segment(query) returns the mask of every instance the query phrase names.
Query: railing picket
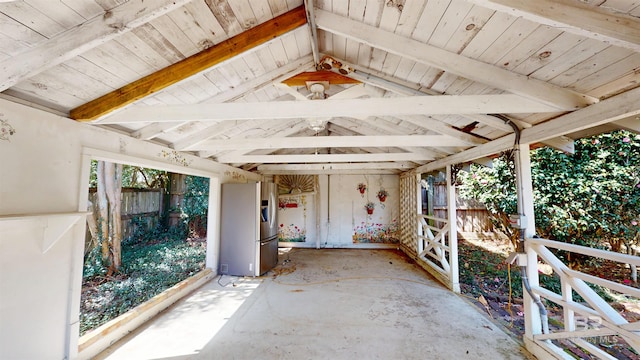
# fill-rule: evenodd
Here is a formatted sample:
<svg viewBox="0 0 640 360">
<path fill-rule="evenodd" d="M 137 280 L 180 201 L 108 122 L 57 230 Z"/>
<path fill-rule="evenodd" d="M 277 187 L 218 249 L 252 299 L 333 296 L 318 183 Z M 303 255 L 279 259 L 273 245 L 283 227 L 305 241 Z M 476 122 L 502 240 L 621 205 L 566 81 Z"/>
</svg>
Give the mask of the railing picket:
<svg viewBox="0 0 640 360">
<path fill-rule="evenodd" d="M 637 351 L 640 350 L 640 326 L 638 322 L 630 323 L 617 311 L 586 284 L 591 283 L 640 299 L 640 290 L 635 288 L 597 277 L 571 269 L 553 254 L 548 248 L 553 248 L 629 264 L 640 264 L 640 258 L 633 256 L 543 239 L 527 239 L 529 252 L 538 256 L 561 278 L 561 295 L 540 286 L 532 286 L 533 292 L 542 297 L 563 307 L 564 331 L 547 334 L 541 334 L 533 335 L 534 344 L 547 349 L 558 347 L 547 341 L 551 339 L 561 339 L 570 340 L 578 346 L 603 359 L 615 359 L 610 354 L 584 339 L 589 337 L 615 335 L 622 337 L 625 341 Z M 575 314 L 579 314 L 589 319 L 580 329 L 577 325 Z M 585 304 L 578 303 L 573 300 L 574 291 L 585 300 Z M 592 319 L 596 325 L 592 324 Z"/>
</svg>

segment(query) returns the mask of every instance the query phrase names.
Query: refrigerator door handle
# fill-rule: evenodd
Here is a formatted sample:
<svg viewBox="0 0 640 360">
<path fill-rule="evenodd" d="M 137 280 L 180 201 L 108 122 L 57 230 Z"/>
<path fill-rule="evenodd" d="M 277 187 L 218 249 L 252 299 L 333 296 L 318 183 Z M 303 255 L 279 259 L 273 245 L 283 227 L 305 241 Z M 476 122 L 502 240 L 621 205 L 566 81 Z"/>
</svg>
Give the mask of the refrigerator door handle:
<svg viewBox="0 0 640 360">
<path fill-rule="evenodd" d="M 270 210 L 271 213 L 268 215 L 270 216 L 269 220 L 270 224 L 269 224 L 271 229 L 273 229 L 275 225 L 276 206 L 275 202 L 276 202 L 275 192 L 271 191 L 269 196 Z"/>
</svg>

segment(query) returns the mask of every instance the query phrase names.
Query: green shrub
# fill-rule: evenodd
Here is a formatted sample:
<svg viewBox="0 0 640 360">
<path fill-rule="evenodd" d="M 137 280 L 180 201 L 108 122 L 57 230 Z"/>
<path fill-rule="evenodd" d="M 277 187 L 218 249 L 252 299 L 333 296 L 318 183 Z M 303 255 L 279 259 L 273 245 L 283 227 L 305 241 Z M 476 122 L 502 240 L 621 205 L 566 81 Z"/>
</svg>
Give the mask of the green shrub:
<svg viewBox="0 0 640 360">
<path fill-rule="evenodd" d="M 122 258 L 123 262 L 122 274 L 115 278 L 97 285 L 92 289 L 90 296 L 85 296 L 81 310 L 80 329 L 81 335 L 90 330 L 99 326 L 131 309 L 179 282 L 195 274 L 204 268 L 205 249 L 204 243 L 194 246 L 183 240 L 175 240 L 166 242 L 153 244 L 135 244 L 128 246 L 123 246 Z M 105 274 L 92 272 L 93 267 L 85 265 L 85 278 Z"/>
</svg>

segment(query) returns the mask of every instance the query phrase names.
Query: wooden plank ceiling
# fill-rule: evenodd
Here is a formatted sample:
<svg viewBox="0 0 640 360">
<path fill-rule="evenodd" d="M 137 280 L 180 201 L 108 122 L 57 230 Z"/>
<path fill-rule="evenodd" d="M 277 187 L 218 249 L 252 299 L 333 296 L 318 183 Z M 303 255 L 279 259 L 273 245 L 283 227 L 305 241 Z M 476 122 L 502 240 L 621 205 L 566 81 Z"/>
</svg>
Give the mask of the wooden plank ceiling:
<svg viewBox="0 0 640 360">
<path fill-rule="evenodd" d="M 0 9 L 0 96 L 85 122 L 86 126 L 98 126 L 224 163 L 267 174 L 284 173 L 398 173 L 413 169 L 426 172 L 447 164 L 477 160 L 513 146 L 515 125 L 525 141 L 542 143 L 571 153 L 573 137 L 620 128 L 640 131 L 640 3 L 629 0 L 315 0 L 152 0 L 1 0 Z"/>
</svg>

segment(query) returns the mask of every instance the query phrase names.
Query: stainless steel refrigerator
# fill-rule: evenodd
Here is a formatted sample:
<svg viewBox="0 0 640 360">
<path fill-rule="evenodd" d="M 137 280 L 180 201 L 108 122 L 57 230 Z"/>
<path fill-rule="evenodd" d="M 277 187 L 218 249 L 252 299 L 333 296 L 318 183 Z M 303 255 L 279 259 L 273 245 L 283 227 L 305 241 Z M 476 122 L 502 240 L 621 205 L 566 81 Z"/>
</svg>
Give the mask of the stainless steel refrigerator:
<svg viewBox="0 0 640 360">
<path fill-rule="evenodd" d="M 272 183 L 259 182 L 246 184 L 223 184 L 221 196 L 220 255 L 220 274 L 239 276 L 258 276 L 265 273 L 277 265 L 278 259 L 277 186 Z"/>
</svg>

